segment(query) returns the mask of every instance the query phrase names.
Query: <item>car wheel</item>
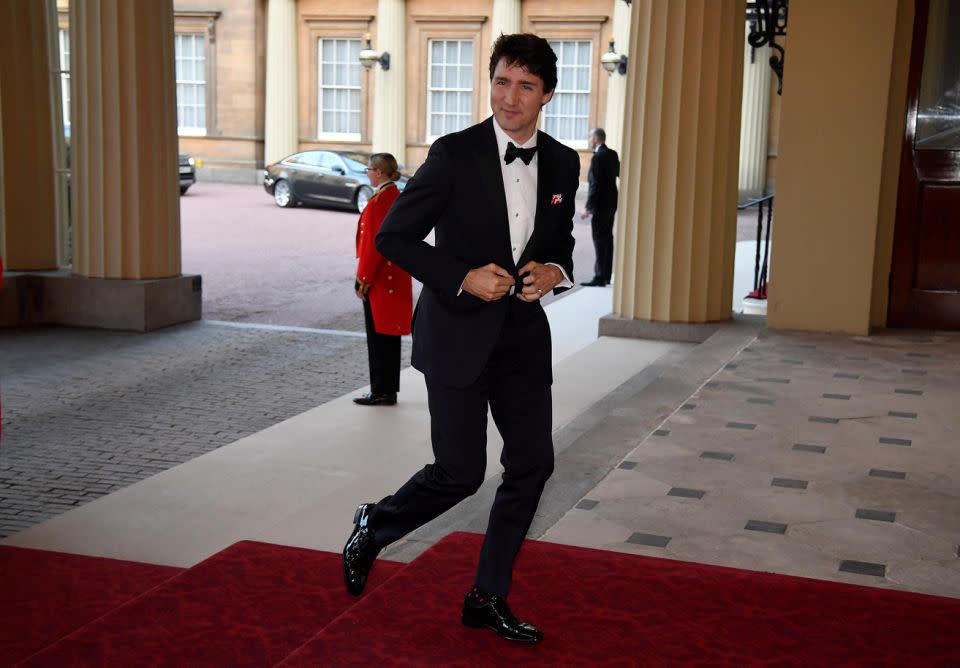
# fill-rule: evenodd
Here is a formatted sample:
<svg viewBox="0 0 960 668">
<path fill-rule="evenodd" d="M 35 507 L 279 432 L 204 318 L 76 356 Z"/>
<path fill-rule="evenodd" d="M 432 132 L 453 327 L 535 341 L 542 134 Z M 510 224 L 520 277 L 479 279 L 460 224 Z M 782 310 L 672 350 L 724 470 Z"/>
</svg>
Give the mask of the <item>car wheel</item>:
<svg viewBox="0 0 960 668">
<path fill-rule="evenodd" d="M 180 194 L 183 195 L 188 191 L 189 187 L 190 186 L 180 186 Z"/>
<path fill-rule="evenodd" d="M 355 194 L 354 203 L 357 211 L 362 213 L 364 209 L 373 195 L 373 190 L 368 186 L 364 185 L 359 188 Z"/>
<path fill-rule="evenodd" d="M 287 208 L 292 207 L 296 205 L 296 201 L 288 181 L 281 179 L 275 183 L 273 193 L 275 202 L 277 206 Z"/>
</svg>

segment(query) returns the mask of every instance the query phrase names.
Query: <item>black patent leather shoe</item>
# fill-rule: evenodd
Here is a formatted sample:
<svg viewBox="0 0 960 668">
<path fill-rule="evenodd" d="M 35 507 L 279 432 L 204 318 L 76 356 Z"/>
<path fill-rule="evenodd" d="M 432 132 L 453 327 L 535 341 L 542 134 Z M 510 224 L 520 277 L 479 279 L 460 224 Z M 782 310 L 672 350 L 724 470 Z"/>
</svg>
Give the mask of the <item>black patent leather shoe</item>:
<svg viewBox="0 0 960 668">
<path fill-rule="evenodd" d="M 543 640 L 543 633 L 531 625 L 516 618 L 511 611 L 503 597 L 485 594 L 475 586 L 467 595 L 465 599 L 462 614 L 462 622 L 465 626 L 477 628 L 489 628 L 496 632 L 502 638 L 513 641 L 535 643 Z"/>
<path fill-rule="evenodd" d="M 371 392 L 353 399 L 354 403 L 365 406 L 386 405 L 395 405 L 397 402 L 397 394 L 393 393 L 375 394 Z"/>
<path fill-rule="evenodd" d="M 380 549 L 376 544 L 372 530 L 369 526 L 370 514 L 375 506 L 372 502 L 359 505 L 355 513 L 354 521 L 355 527 L 343 550 L 343 562 L 346 587 L 352 595 L 358 596 L 362 593 L 367 581 L 368 574 Z"/>
</svg>

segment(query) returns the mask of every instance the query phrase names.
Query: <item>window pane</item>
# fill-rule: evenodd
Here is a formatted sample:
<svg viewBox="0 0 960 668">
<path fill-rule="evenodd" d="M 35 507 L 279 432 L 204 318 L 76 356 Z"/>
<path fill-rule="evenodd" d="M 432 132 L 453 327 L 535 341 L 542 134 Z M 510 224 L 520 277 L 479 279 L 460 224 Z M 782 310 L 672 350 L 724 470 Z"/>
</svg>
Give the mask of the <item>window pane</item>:
<svg viewBox="0 0 960 668">
<path fill-rule="evenodd" d="M 557 91 L 552 102 L 545 107 L 544 129 L 561 141 L 582 143 L 588 130 L 590 100 L 592 44 L 589 40 L 555 40 L 550 42 L 558 57 L 558 82 Z"/>
<path fill-rule="evenodd" d="M 471 40 L 431 40 L 429 49 L 430 57 L 430 74 L 428 84 L 428 121 L 427 135 L 433 137 L 459 130 L 469 125 L 472 115 L 473 44 Z"/>
<path fill-rule="evenodd" d="M 347 134 L 356 136 L 360 134 L 360 108 L 361 70 L 357 57 L 361 48 L 360 39 L 319 39 L 318 53 L 320 61 L 318 69 L 318 132 L 326 134 Z"/>
</svg>

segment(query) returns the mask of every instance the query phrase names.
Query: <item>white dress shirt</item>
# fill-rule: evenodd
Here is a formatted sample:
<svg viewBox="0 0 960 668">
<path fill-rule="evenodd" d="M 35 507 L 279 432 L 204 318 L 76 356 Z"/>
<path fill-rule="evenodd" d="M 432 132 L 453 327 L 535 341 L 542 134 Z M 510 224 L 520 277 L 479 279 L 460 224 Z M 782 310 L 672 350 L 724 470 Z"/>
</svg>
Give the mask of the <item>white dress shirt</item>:
<svg viewBox="0 0 960 668">
<path fill-rule="evenodd" d="M 508 143 L 513 141 L 499 125 L 494 116 L 493 123 L 497 141 L 509 223 L 511 247 L 514 263 L 518 262 L 533 232 L 537 205 L 538 154 L 534 154 L 529 166 L 517 157 L 510 165 L 505 163 L 504 156 Z M 555 263 L 547 263 L 557 267 L 562 272 L 563 277 L 556 287 L 574 287 L 563 268 Z M 530 138 L 517 148 L 529 148 L 537 145 L 537 131 Z"/>
</svg>

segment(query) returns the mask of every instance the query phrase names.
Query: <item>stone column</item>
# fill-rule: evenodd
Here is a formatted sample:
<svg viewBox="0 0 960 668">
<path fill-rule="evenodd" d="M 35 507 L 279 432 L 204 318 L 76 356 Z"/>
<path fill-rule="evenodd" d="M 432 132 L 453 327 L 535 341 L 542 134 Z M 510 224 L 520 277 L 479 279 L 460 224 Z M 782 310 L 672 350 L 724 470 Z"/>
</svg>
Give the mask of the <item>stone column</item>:
<svg viewBox="0 0 960 668">
<path fill-rule="evenodd" d="M 738 189 L 745 196 L 755 196 L 762 193 L 766 187 L 766 176 L 768 129 L 770 98 L 770 81 L 772 70 L 769 64 L 771 48 L 767 46 L 755 50 L 745 41 L 751 26 L 747 22 L 744 38 L 743 94 L 741 111 L 739 174 Z"/>
<path fill-rule="evenodd" d="M 493 5 L 491 19 L 491 43 L 495 41 L 501 34 L 513 34 L 521 32 L 521 0 L 493 0 Z"/>
<path fill-rule="evenodd" d="M 72 204 L 75 230 L 74 273 L 86 277 L 122 279 L 149 279 L 179 276 L 181 269 L 178 176 L 178 146 L 175 91 L 173 10 L 171 0 L 132 3 L 125 0 L 88 0 L 70 3 L 71 35 L 71 80 L 73 100 L 72 137 Z"/>
<path fill-rule="evenodd" d="M 0 86 L 7 101 L 0 121 L 3 149 L 2 157 L 3 191 L 5 195 L 2 215 L 5 268 L 8 272 L 57 269 L 56 216 L 54 182 L 54 157 L 50 119 L 53 112 L 50 95 L 47 28 L 44 3 L 33 0 L 4 0 L 0 5 Z"/>
<path fill-rule="evenodd" d="M 295 0 L 268 0 L 267 21 L 264 151 L 264 164 L 271 164 L 299 150 L 298 129 L 297 40 Z"/>
<path fill-rule="evenodd" d="M 609 75 L 605 118 L 603 127 L 606 133 L 606 144 L 618 152 L 622 152 L 623 144 L 623 132 L 627 84 L 627 77 L 615 72 Z M 617 52 L 631 57 L 627 50 L 630 43 L 631 6 L 621 0 L 614 0 L 614 8 L 611 37 L 615 42 Z M 608 44 L 604 43 L 602 50 L 606 51 Z"/>
<path fill-rule="evenodd" d="M 614 288 L 614 314 L 622 319 L 677 323 L 700 323 L 731 318 L 736 223 L 737 167 L 742 78 L 743 3 L 736 0 L 635 0 L 632 12 L 620 195 L 616 247 L 616 280 Z"/>
<path fill-rule="evenodd" d="M 405 163 L 406 145 L 406 78 L 406 29 L 405 0 L 378 0 L 376 41 L 373 46 L 378 52 L 388 52 L 390 56 L 390 70 L 385 72 L 380 65 L 376 65 L 372 133 L 372 148 L 374 152 L 388 152 L 394 155 L 400 164 Z"/>
</svg>

